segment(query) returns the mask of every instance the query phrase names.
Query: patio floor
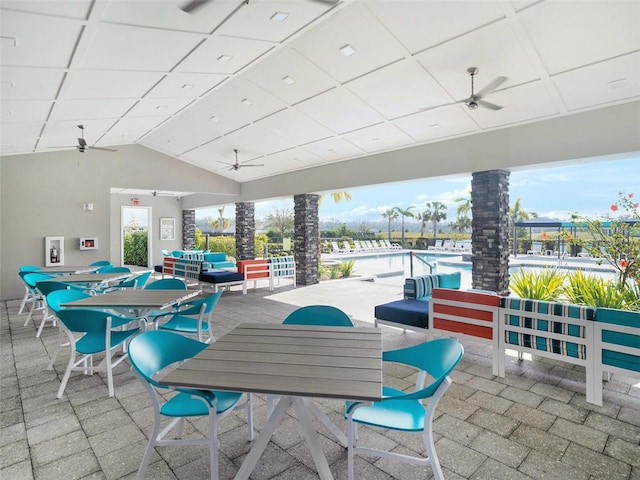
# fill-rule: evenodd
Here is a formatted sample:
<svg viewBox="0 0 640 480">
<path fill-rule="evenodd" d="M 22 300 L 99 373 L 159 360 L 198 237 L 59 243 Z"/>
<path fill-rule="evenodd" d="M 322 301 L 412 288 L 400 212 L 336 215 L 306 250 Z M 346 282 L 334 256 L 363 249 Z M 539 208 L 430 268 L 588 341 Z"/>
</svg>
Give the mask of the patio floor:
<svg viewBox="0 0 640 480">
<path fill-rule="evenodd" d="M 631 379 L 615 376 L 605 384 L 605 405 L 601 408 L 585 402 L 584 369 L 545 360 L 508 361 L 506 379 L 491 376 L 490 350 L 484 345 L 465 342 L 465 356 L 453 375 L 454 382 L 438 406 L 435 423 L 436 447 L 446 479 L 479 479 L 640 480 L 640 388 Z M 26 315 L 18 315 L 19 299 L 2 302 L 0 341 L 0 478 L 8 480 L 27 479 L 134 479 L 153 423 L 149 397 L 124 363 L 115 371 L 116 397 L 108 397 L 105 377 L 73 374 L 61 400 L 55 398 L 68 356 L 61 354 L 52 372 L 45 369 L 57 340 L 57 329 L 46 327 L 41 339 L 35 338 L 35 326 L 23 327 Z M 246 320 L 279 324 L 289 312 L 302 305 L 325 303 L 342 308 L 361 326 L 373 325 L 373 306 L 402 297 L 401 278 L 369 280 L 340 280 L 294 289 L 285 282 L 272 293 L 262 287 L 243 296 L 237 288 L 223 295 L 214 313 L 213 330 L 217 337 Z M 293 417 L 288 417 L 275 433 L 251 479 L 300 480 L 317 478 L 314 463 Z M 146 476 L 147 479 L 209 479 L 209 461 L 206 447 L 158 447 Z M 220 479 L 232 479 L 251 445 L 247 441 L 245 419 L 240 412 L 223 419 L 220 428 Z M 356 478 L 373 480 L 433 478 L 431 470 L 398 462 L 356 456 Z M 359 435 L 377 446 L 401 452 L 424 452 L 418 435 L 362 428 Z M 321 442 L 335 479 L 346 479 L 346 451 L 319 425 Z M 413 345 L 427 339 L 423 334 L 383 327 L 384 349 Z M 407 387 L 410 370 L 391 366 L 385 370 L 385 384 Z M 342 402 L 322 400 L 318 404 L 337 422 L 341 422 Z M 264 424 L 266 408 L 263 396 L 254 395 L 257 430 Z M 189 433 L 206 432 L 206 421 L 189 422 Z"/>
</svg>

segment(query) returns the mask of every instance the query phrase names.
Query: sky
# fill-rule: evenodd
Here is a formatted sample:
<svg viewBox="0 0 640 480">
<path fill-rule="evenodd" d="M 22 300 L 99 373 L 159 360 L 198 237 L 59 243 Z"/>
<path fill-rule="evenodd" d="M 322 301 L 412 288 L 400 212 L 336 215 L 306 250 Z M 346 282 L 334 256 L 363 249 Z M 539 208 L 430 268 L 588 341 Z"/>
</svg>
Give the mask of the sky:
<svg viewBox="0 0 640 480">
<path fill-rule="evenodd" d="M 511 173 L 509 191 L 511 206 L 519 197 L 524 211 L 535 212 L 538 216 L 568 220 L 574 212 L 586 217 L 595 218 L 611 213 L 610 206 L 617 201 L 619 192 L 634 193 L 640 199 L 640 157 L 621 160 L 587 161 L 571 165 L 515 171 Z M 438 201 L 448 206 L 446 224 L 456 218 L 456 198 L 470 197 L 471 175 L 432 179 L 428 179 L 347 189 L 353 199 L 336 204 L 329 195 L 324 198 L 319 211 L 321 221 L 336 221 L 340 223 L 361 222 L 376 222 L 384 220 L 381 213 L 396 206 L 404 209 L 414 205 L 413 211 L 426 211 L 425 202 Z M 293 199 L 256 202 L 255 209 L 256 218 L 264 218 L 276 209 L 288 208 L 293 211 Z M 196 210 L 196 217 L 218 217 L 218 208 Z M 225 206 L 224 217 L 234 218 L 234 205 Z"/>
</svg>

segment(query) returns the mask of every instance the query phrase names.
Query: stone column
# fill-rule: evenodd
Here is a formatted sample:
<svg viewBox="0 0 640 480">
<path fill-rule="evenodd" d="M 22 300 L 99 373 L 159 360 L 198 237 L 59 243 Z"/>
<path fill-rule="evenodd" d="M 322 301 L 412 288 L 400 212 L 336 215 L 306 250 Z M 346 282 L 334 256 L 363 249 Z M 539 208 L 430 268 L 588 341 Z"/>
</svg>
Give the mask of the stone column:
<svg viewBox="0 0 640 480">
<path fill-rule="evenodd" d="M 251 202 L 241 202 L 235 204 L 236 226 L 235 234 L 236 244 L 236 260 L 247 260 L 255 258 L 255 205 Z"/>
<path fill-rule="evenodd" d="M 509 238 L 508 225 L 509 203 L 509 172 L 502 169 L 473 173 L 471 186 L 472 212 L 472 288 L 494 291 L 501 295 L 509 295 Z"/>
<path fill-rule="evenodd" d="M 196 224 L 195 220 L 196 216 L 195 210 L 182 210 L 182 248 L 185 250 L 190 250 L 195 248 L 195 236 Z"/>
<path fill-rule="evenodd" d="M 319 220 L 318 209 L 319 195 L 315 194 L 299 194 L 294 196 L 294 253 L 296 261 L 296 283 L 299 285 L 310 285 L 319 283 L 318 268 L 320 259 L 319 230 Z"/>
</svg>

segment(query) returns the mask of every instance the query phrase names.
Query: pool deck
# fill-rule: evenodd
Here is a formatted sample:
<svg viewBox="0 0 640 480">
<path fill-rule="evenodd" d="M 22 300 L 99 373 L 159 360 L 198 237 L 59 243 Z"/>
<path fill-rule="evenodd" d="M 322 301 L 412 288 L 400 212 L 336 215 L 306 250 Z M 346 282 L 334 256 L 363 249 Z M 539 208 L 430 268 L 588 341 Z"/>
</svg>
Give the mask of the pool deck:
<svg viewBox="0 0 640 480">
<path fill-rule="evenodd" d="M 465 356 L 452 375 L 454 381 L 437 407 L 434 425 L 436 449 L 447 480 L 513 480 L 536 479 L 575 480 L 640 480 L 640 384 L 616 374 L 605 384 L 603 408 L 585 402 L 584 368 L 540 359 L 519 361 L 508 356 L 506 379 L 491 375 L 491 354 L 488 346 L 465 341 Z M 51 372 L 45 369 L 57 341 L 57 329 L 46 327 L 41 338 L 35 338 L 35 326 L 24 327 L 25 315 L 18 315 L 19 299 L 2 302 L 0 336 L 1 374 L 0 479 L 128 480 L 134 478 L 152 425 L 152 410 L 146 393 L 125 362 L 115 372 L 115 397 L 108 398 L 105 377 L 73 374 L 61 400 L 55 398 L 69 354 L 63 352 Z M 243 295 L 238 287 L 224 293 L 213 314 L 213 332 L 218 338 L 243 321 L 279 323 L 296 307 L 312 304 L 332 304 L 342 309 L 360 326 L 373 326 L 373 306 L 402 297 L 402 289 L 395 279 L 345 279 L 294 288 L 285 283 L 272 292 L 263 287 Z M 258 480 L 309 480 L 318 478 L 310 453 L 293 417 L 287 417 L 272 439 L 251 478 Z M 158 447 L 152 457 L 147 479 L 202 480 L 210 478 L 207 447 Z M 242 413 L 234 413 L 220 422 L 220 479 L 233 479 L 251 445 L 246 439 L 246 420 Z M 409 480 L 433 478 L 430 469 L 386 460 L 356 456 L 356 478 L 370 480 Z M 361 428 L 360 435 L 380 447 L 408 453 L 424 451 L 418 435 Z M 335 480 L 346 479 L 347 454 L 331 435 L 316 425 Z M 403 348 L 427 340 L 426 335 L 382 326 L 384 349 Z M 408 388 L 415 375 L 406 367 L 386 365 L 384 382 L 397 388 Z M 338 424 L 342 424 L 343 401 L 319 400 L 319 406 Z M 264 395 L 255 395 L 256 429 L 264 426 L 266 411 Z M 200 436 L 207 429 L 206 420 L 187 420 L 186 432 Z"/>
</svg>

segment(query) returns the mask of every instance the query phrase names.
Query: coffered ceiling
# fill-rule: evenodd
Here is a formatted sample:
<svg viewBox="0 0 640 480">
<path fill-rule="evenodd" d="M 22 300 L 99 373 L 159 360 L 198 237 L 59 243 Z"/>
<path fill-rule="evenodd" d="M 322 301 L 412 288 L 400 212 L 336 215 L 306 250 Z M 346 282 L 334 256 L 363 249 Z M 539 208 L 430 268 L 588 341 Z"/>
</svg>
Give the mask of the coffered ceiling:
<svg viewBox="0 0 640 480">
<path fill-rule="evenodd" d="M 370 0 L 366 1 L 298 0 L 211 0 L 189 14 L 182 10 L 187 0 L 47 0 L 1 0 L 0 155 L 10 155 L 75 149 L 82 124 L 87 145 L 118 150 L 118 145 L 137 143 L 218 174 L 243 182 L 334 162 L 342 162 L 373 154 L 573 114 L 640 99 L 640 1 L 522 1 Z M 472 93 L 468 67 L 480 68 L 474 79 L 476 93 L 502 76 L 507 78 L 484 99 L 503 108 L 470 110 L 463 101 Z M 233 170 L 236 148 L 239 163 L 258 166 Z"/>
</svg>

